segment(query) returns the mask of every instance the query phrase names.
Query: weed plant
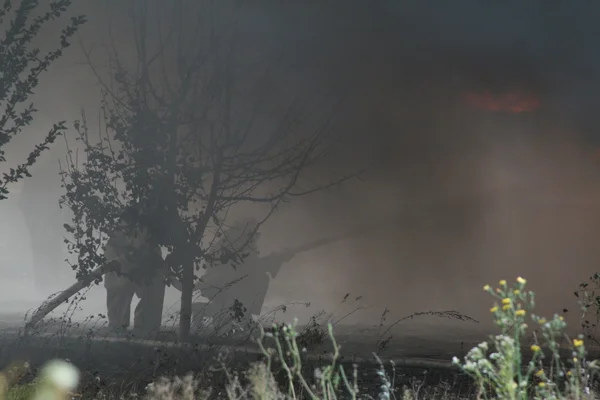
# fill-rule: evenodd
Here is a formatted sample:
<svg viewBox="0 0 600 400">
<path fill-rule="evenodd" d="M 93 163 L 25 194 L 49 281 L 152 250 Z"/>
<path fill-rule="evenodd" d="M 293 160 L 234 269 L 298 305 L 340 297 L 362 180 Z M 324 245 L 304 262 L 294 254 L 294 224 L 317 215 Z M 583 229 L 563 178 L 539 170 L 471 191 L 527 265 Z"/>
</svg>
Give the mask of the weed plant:
<svg viewBox="0 0 600 400">
<path fill-rule="evenodd" d="M 499 281 L 499 287 L 495 288 L 486 285 L 483 289 L 496 299 L 491 310 L 495 323 L 500 329 L 500 334 L 491 337 L 489 342 L 483 342 L 469 351 L 462 364 L 455 356 L 452 362 L 461 366 L 462 370 L 473 378 L 480 398 L 488 398 L 514 400 L 537 399 L 593 399 L 592 386 L 594 374 L 599 370 L 597 362 L 587 360 L 583 335 L 573 338 L 568 337 L 564 332 L 566 324 L 562 316 L 556 314 L 550 320 L 531 313 L 535 305 L 534 293 L 526 290 L 526 280 L 519 277 L 514 285 L 509 286 L 505 280 Z M 528 322 L 538 325 L 541 338 L 534 334 L 534 341 L 530 348 L 530 360 L 526 360 L 523 350 L 522 343 L 527 334 Z M 562 360 L 560 354 L 560 341 L 564 336 L 569 344 L 570 355 L 566 360 Z"/>
</svg>

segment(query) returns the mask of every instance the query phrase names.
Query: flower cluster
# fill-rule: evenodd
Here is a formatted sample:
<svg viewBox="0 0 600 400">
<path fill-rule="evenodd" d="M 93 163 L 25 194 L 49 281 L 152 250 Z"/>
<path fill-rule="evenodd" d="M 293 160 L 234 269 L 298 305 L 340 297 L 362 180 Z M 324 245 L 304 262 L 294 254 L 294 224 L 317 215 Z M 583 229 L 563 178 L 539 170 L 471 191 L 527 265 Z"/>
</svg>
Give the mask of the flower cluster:
<svg viewBox="0 0 600 400">
<path fill-rule="evenodd" d="M 517 280 L 517 285 L 513 288 L 509 288 L 506 280 L 500 280 L 498 288 L 493 289 L 488 285 L 484 286 L 484 290 L 496 298 L 496 301 L 490 310 L 494 315 L 496 325 L 502 329 L 502 332 L 508 334 L 510 329 L 514 333 L 522 333 L 527 327 L 524 321 L 528 311 L 534 307 L 534 293 L 525 291 L 526 280 L 520 277 Z"/>
</svg>

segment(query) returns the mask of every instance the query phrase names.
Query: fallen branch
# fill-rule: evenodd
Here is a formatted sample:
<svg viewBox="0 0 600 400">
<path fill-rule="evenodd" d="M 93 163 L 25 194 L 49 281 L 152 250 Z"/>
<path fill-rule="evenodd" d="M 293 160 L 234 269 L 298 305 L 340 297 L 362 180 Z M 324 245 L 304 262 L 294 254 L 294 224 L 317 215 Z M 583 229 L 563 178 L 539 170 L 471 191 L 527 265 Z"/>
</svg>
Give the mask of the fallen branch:
<svg viewBox="0 0 600 400">
<path fill-rule="evenodd" d="M 48 301 L 43 303 L 34 313 L 29 322 L 26 323 L 25 330 L 27 331 L 33 328 L 46 316 L 54 310 L 60 305 L 68 301 L 73 296 L 85 288 L 89 287 L 93 282 L 112 270 L 116 269 L 116 264 L 108 263 L 97 268 L 82 279 L 78 281 L 65 290 L 61 292 Z"/>
</svg>

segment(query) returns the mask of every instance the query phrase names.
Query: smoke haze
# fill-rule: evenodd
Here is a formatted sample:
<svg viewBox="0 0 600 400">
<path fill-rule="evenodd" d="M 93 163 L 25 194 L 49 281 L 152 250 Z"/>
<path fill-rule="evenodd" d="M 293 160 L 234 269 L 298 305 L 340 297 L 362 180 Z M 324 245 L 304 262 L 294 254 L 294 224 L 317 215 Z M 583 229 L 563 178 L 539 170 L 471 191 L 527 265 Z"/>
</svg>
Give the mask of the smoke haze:
<svg viewBox="0 0 600 400">
<path fill-rule="evenodd" d="M 283 268 L 267 299 L 269 306 L 292 301 L 312 301 L 312 308 L 297 307 L 290 311 L 305 319 L 319 309 L 337 310 L 344 295 L 360 296 L 371 307 L 352 316 L 347 322 L 377 323 L 386 305 L 396 317 L 416 311 L 456 309 L 486 322 L 489 299 L 480 291 L 483 284 L 524 276 L 538 295 L 539 313 L 557 313 L 565 307 L 578 314 L 572 291 L 600 267 L 600 209 L 600 165 L 594 159 L 600 136 L 595 132 L 600 56 L 591 38 L 598 37 L 600 27 L 592 17 L 597 3 L 575 1 L 555 6 L 544 2 L 411 1 L 343 1 L 254 2 L 243 16 L 243 34 L 257 47 L 286 49 L 274 66 L 272 85 L 284 96 L 295 91 L 335 94 L 344 100 L 333 126 L 342 138 L 330 159 L 314 172 L 314 179 L 367 165 L 371 167 L 361 180 L 289 203 L 266 225 L 260 243 L 262 254 L 367 225 L 381 222 L 381 230 L 300 255 Z M 95 118 L 100 92 L 76 45 L 43 79 L 35 101 L 40 111 L 29 133 L 16 139 L 8 148 L 9 161 L 21 159 L 57 119 L 76 120 L 82 107 Z M 466 92 L 511 89 L 531 91 L 541 100 L 539 110 L 518 114 L 491 112 L 470 108 L 461 100 Z M 61 191 L 54 161 L 66 150 L 60 143 L 43 156 L 47 163 L 34 168 L 29 184 L 33 191 L 39 183 L 36 199 L 62 235 L 56 203 Z M 0 203 L 5 227 L 1 236 L 22 246 L 2 263 L 32 271 L 34 261 L 22 244 L 31 240 L 15 199 L 21 190 L 16 187 L 11 200 Z M 87 1 L 77 5 L 91 19 L 81 32 L 84 43 L 100 42 L 94 35 L 106 26 L 100 2 Z M 63 264 L 54 266 L 51 275 L 58 278 L 46 292 L 24 297 L 23 301 L 35 301 L 70 284 L 75 275 Z M 103 311 L 103 288 L 95 288 L 87 311 Z M 115 31 L 127 42 L 127 25 Z M 55 179 L 56 191 L 47 187 Z"/>
</svg>

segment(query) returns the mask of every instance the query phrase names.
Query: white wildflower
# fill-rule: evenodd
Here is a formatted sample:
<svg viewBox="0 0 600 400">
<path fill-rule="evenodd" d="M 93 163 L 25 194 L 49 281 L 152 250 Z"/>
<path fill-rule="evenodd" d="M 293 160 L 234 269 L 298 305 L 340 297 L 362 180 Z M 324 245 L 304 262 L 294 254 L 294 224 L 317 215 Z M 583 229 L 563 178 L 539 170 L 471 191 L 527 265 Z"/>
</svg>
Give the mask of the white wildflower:
<svg viewBox="0 0 600 400">
<path fill-rule="evenodd" d="M 41 373 L 41 378 L 47 381 L 59 389 L 65 391 L 73 391 L 79 383 L 80 375 L 79 370 L 70 363 L 60 360 L 54 360 L 45 365 Z"/>
</svg>

